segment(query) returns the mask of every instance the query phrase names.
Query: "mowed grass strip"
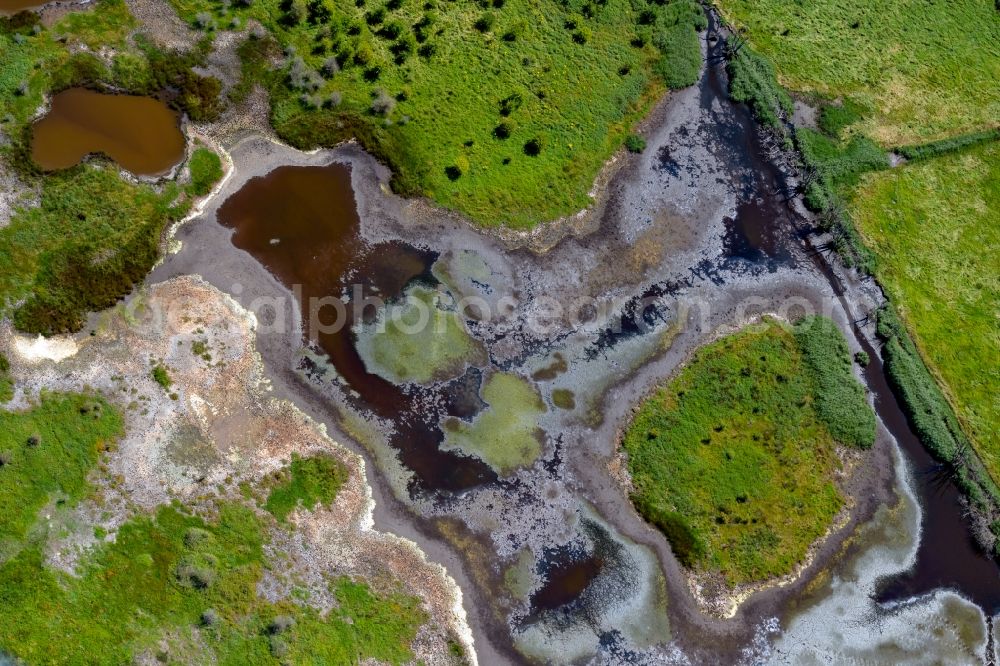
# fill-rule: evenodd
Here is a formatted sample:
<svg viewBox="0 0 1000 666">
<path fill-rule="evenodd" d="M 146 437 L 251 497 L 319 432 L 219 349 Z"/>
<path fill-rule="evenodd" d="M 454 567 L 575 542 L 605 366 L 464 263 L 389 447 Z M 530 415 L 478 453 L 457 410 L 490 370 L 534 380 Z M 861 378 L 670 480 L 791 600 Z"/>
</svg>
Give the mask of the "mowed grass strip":
<svg viewBox="0 0 1000 666">
<path fill-rule="evenodd" d="M 876 275 L 902 316 L 923 357 L 947 395 L 994 480 L 1000 479 L 1000 380 L 998 306 L 1000 299 L 1000 225 L 1000 141 L 866 176 L 852 195 L 851 212 L 864 238 L 877 255 Z"/>
<path fill-rule="evenodd" d="M 866 111 L 856 128 L 885 147 L 918 143 L 1000 126 L 1000 19 L 1000 14 L 990 0 L 932 0 L 926 3 L 909 0 L 815 0 L 811 2 L 788 2 L 784 0 L 719 0 L 723 15 L 736 25 L 748 29 L 751 45 L 775 64 L 782 84 L 796 91 L 815 92 L 831 99 L 846 98 Z"/>
<path fill-rule="evenodd" d="M 832 330 L 840 340 L 826 359 L 803 350 L 798 340 L 805 333 L 769 320 L 704 346 L 670 383 L 643 402 L 623 441 L 635 490 L 632 499 L 642 515 L 664 532 L 680 562 L 696 572 L 720 574 L 729 586 L 765 581 L 791 572 L 805 556 L 809 546 L 826 532 L 844 501 L 835 479 L 841 465 L 828 421 L 854 418 L 840 413 L 821 414 L 833 397 L 849 401 L 845 408 L 871 413 L 860 389 L 845 388 L 844 377 L 853 382 L 846 346 L 831 322 L 804 335 L 824 336 Z M 822 362 L 832 362 L 825 379 L 817 377 L 812 368 Z M 850 434 L 866 430 L 855 425 L 846 429 Z M 871 445 L 866 431 L 858 443 Z"/>
</svg>

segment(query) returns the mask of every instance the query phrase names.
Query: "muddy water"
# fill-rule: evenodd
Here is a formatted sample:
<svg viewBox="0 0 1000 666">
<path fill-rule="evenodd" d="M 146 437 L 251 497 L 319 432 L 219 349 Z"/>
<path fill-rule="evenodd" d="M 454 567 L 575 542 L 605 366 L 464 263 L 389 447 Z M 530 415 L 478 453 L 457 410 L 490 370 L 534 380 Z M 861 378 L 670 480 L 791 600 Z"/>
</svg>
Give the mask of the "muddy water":
<svg viewBox="0 0 1000 666">
<path fill-rule="evenodd" d="M 0 0 L 0 16 L 12 15 L 20 11 L 38 8 L 45 4 L 44 0 L 40 1 L 36 0 Z"/>
<path fill-rule="evenodd" d="M 356 209 L 349 167 L 339 164 L 322 167 L 281 167 L 262 177 L 252 179 L 218 208 L 218 222 L 235 230 L 232 243 L 251 254 L 296 294 L 300 302 L 306 334 L 329 358 L 336 371 L 358 395 L 355 406 L 392 422 L 396 426 L 392 444 L 399 450 L 402 463 L 415 474 L 416 490 L 461 491 L 495 479 L 495 473 L 477 459 L 437 449 L 444 436 L 436 423 L 444 415 L 469 416 L 469 402 L 451 396 L 462 392 L 447 386 L 438 391 L 414 387 L 408 391 L 368 371 L 356 350 L 352 327 L 358 317 L 373 317 L 377 306 L 366 299 L 392 299 L 413 279 L 432 280 L 429 269 L 437 255 L 397 242 L 369 245 L 360 238 L 360 221 Z"/>
<path fill-rule="evenodd" d="M 82 88 L 71 88 L 53 96 L 49 112 L 32 126 L 31 155 L 34 162 L 45 170 L 64 169 L 77 164 L 89 153 L 103 153 L 132 173 L 153 176 L 166 173 L 183 158 L 185 146 L 184 136 L 180 129 L 179 115 L 160 100 L 148 97 L 106 94 Z"/>
<path fill-rule="evenodd" d="M 960 491 L 948 476 L 948 468 L 934 460 L 922 445 L 910 426 L 887 382 L 881 362 L 872 349 L 867 348 L 873 360 L 866 370 L 866 381 L 875 394 L 876 409 L 897 440 L 913 467 L 915 487 L 923 512 L 922 532 L 915 564 L 912 570 L 898 577 L 883 581 L 878 596 L 878 601 L 898 601 L 943 588 L 955 590 L 978 605 L 989 615 L 1000 613 L 1000 569 L 975 544 L 962 508 Z"/>
</svg>

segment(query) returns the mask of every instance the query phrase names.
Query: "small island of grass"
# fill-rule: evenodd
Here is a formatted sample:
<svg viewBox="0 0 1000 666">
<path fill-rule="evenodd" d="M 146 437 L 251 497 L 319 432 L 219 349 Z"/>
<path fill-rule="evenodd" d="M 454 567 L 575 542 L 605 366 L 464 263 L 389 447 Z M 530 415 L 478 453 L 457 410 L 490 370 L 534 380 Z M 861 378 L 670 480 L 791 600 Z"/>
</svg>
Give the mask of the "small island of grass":
<svg viewBox="0 0 1000 666">
<path fill-rule="evenodd" d="M 845 500 L 836 478 L 842 467 L 837 446 L 869 447 L 874 441 L 875 420 L 862 389 L 851 374 L 851 357 L 843 337 L 831 321 L 821 318 L 807 318 L 792 328 L 769 319 L 703 347 L 679 374 L 642 404 L 623 441 L 635 489 L 632 498 L 640 513 L 665 534 L 680 562 L 695 573 L 721 576 L 728 587 L 758 583 L 790 573 L 804 559 L 809 546 L 827 532 Z"/>
</svg>

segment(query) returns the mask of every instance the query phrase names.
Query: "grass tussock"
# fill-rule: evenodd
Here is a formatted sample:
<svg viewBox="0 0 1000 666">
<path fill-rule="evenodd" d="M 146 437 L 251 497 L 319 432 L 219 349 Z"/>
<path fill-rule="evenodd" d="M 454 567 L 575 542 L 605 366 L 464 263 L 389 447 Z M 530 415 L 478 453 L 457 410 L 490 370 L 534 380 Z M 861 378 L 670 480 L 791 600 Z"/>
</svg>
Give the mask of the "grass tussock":
<svg viewBox="0 0 1000 666">
<path fill-rule="evenodd" d="M 664 532 L 680 562 L 698 572 L 719 574 L 730 585 L 759 582 L 789 573 L 804 556 L 810 544 L 825 532 L 844 501 L 834 479 L 840 467 L 833 430 L 845 437 L 848 445 L 870 446 L 868 423 L 875 421 L 859 387 L 848 388 L 850 356 L 845 369 L 846 344 L 832 323 L 813 323 L 791 330 L 772 321 L 749 328 L 703 347 L 673 381 L 644 401 L 623 440 L 635 489 L 632 499 L 644 517 Z M 854 410 L 868 413 L 867 417 L 853 417 L 835 406 L 836 399 L 846 399 Z M 819 348 L 830 343 L 832 350 Z"/>
<path fill-rule="evenodd" d="M 223 175 L 221 159 L 215 152 L 205 147 L 199 147 L 194 150 L 189 161 L 190 181 L 187 188 L 189 193 L 195 196 L 203 196 L 208 194 Z"/>
</svg>

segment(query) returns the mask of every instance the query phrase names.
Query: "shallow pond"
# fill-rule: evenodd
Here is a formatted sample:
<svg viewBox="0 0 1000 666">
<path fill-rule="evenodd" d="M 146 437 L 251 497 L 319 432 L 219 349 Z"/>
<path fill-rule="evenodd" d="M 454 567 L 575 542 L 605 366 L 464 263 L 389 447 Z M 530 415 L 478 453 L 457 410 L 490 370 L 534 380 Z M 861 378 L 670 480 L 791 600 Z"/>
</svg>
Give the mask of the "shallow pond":
<svg viewBox="0 0 1000 666">
<path fill-rule="evenodd" d="M 54 95 L 48 113 L 32 127 L 31 154 L 33 161 L 44 170 L 64 169 L 76 165 L 88 154 L 103 153 L 133 174 L 154 176 L 166 173 L 184 157 L 185 138 L 180 129 L 179 115 L 163 102 L 152 97 L 106 94 L 83 88 L 71 88 Z"/>
</svg>

